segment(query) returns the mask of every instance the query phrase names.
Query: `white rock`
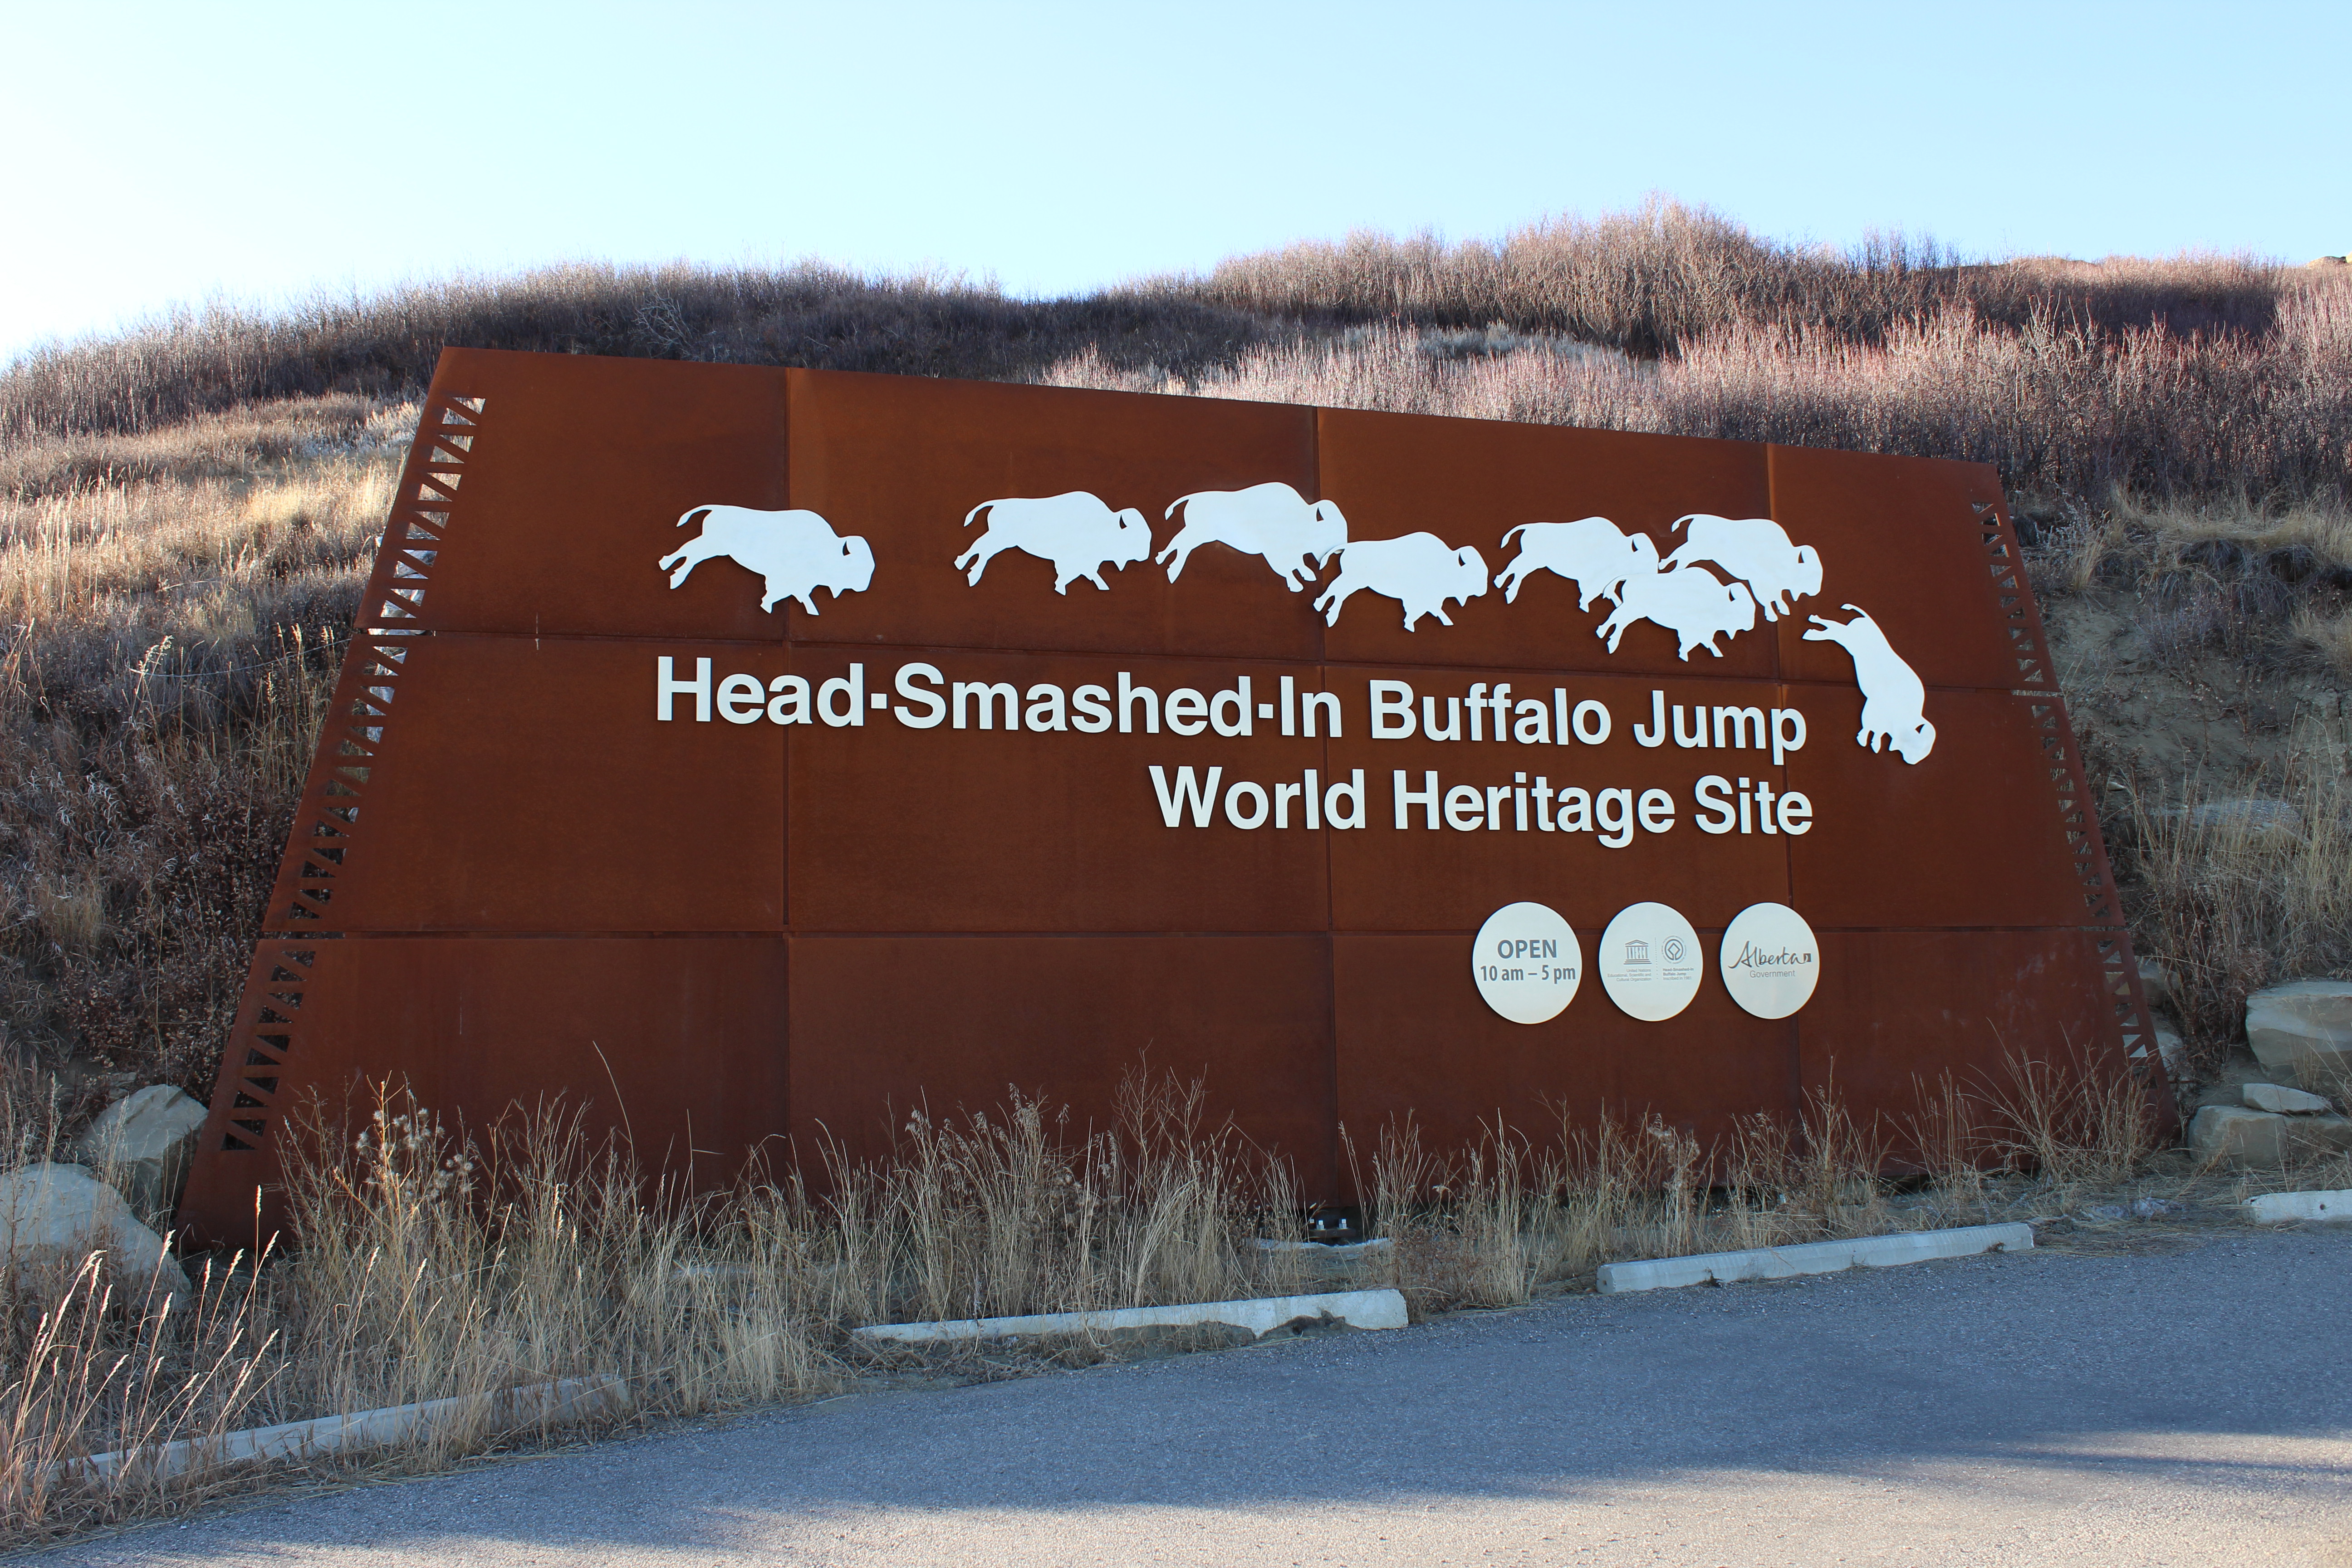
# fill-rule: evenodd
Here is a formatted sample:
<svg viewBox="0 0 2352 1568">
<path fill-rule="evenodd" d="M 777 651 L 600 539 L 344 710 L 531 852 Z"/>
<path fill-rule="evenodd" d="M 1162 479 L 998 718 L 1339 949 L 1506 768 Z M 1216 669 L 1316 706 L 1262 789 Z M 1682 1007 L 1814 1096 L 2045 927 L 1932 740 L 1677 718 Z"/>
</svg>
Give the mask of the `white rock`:
<svg viewBox="0 0 2352 1568">
<path fill-rule="evenodd" d="M 2286 1115 L 2221 1105 L 2208 1105 L 2199 1110 L 2189 1129 L 2189 1147 L 2201 1160 L 2254 1168 L 2279 1169 L 2291 1158 L 2313 1157 L 2338 1151 L 2352 1151 L 2352 1121 L 2337 1115 Z"/>
<path fill-rule="evenodd" d="M 0 1247 L 16 1263 L 58 1263 L 71 1268 L 94 1249 L 109 1251 L 123 1277 L 142 1287 L 152 1278 L 164 1294 L 178 1296 L 187 1289 L 186 1275 L 177 1261 L 164 1253 L 162 1237 L 136 1218 L 121 1194 L 78 1165 L 37 1163 L 0 1175 Z"/>
<path fill-rule="evenodd" d="M 2284 1163 L 2284 1119 L 2274 1114 L 2229 1106 L 2209 1105 L 2199 1110 L 2189 1130 L 2189 1147 L 2200 1160 L 2274 1168 Z"/>
<path fill-rule="evenodd" d="M 2249 1082 L 2241 1087 L 2243 1105 L 2252 1110 L 2291 1115 L 2328 1112 L 2332 1108 L 2330 1102 L 2323 1097 L 2294 1089 L 2264 1083 Z"/>
<path fill-rule="evenodd" d="M 2173 987 L 2168 972 L 2154 960 L 2142 956 L 2137 959 L 2138 973 L 2146 1001 L 2151 1007 L 2169 1007 L 2173 1002 Z"/>
<path fill-rule="evenodd" d="M 2352 981 L 2322 978 L 2298 980 L 2272 986 L 2250 994 L 2247 1005 L 2280 1010 L 2337 1034 L 2352 1036 Z"/>
<path fill-rule="evenodd" d="M 205 1106 L 173 1086 L 155 1085 L 134 1090 L 99 1114 L 78 1146 L 84 1163 L 106 1175 L 140 1215 L 152 1216 L 167 1213 L 176 1205 L 206 1112 Z"/>
<path fill-rule="evenodd" d="M 2246 1027 L 2250 1048 L 2267 1071 L 2291 1073 L 2304 1089 L 2326 1090 L 2352 1077 L 2352 983 L 2334 980 L 2304 980 L 2268 988 L 2248 997 Z"/>
</svg>

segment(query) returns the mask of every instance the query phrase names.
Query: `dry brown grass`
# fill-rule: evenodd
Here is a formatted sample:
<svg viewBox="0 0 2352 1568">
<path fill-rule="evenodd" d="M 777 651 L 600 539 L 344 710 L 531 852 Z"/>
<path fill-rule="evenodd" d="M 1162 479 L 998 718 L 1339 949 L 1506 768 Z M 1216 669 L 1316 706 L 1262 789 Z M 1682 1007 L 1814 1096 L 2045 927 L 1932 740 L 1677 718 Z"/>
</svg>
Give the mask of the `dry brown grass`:
<svg viewBox="0 0 2352 1568">
<path fill-rule="evenodd" d="M 429 1468 L 541 1433 L 499 1424 L 491 1394 L 562 1377 L 619 1377 L 640 1421 L 831 1392 L 867 1375 L 922 1369 L 923 1357 L 853 1339 L 861 1323 L 1210 1300 L 1395 1284 L 1419 1312 L 1513 1305 L 1586 1280 L 1601 1262 L 2012 1218 L 2077 1203 L 2086 1184 L 2126 1178 L 2145 1152 L 2146 1106 L 2134 1081 L 2037 1063 L 1975 1093 L 1941 1090 L 1950 1165 L 1900 1187 L 1882 1174 L 1887 1145 L 1910 1132 L 1857 1126 L 1825 1095 L 1792 1125 L 1756 1117 L 1715 1149 L 1641 1115 L 1524 1133 L 1500 1127 L 1473 1150 L 1428 1149 L 1409 1120 L 1379 1130 L 1360 1176 L 1378 1247 L 1353 1268 L 1289 1247 L 1302 1224 L 1288 1164 L 1201 1116 L 1202 1086 L 1131 1074 L 1116 1129 L 1076 1131 L 1050 1103 L 1017 1097 L 991 1111 L 910 1116 L 890 1158 L 866 1165 L 813 1157 L 823 1176 L 751 1170 L 732 1191 L 694 1199 L 639 1170 L 623 1143 L 591 1144 L 562 1105 L 538 1107 L 473 1136 L 394 1092 L 348 1121 L 311 1112 L 290 1142 L 299 1247 L 257 1260 L 239 1255 L 194 1260 L 199 1289 L 175 1309 L 123 1284 L 121 1260 L 102 1256 L 0 1268 L 0 1541 L 22 1542 L 273 1483 L 269 1472 L 198 1461 L 176 1475 L 137 1462 L 97 1477 L 75 1460 L 286 1420 L 468 1395 L 478 1414 L 390 1450 L 310 1468 Z M 57 1106 L 0 1095 L 16 1159 L 37 1154 L 60 1126 Z M 1087 1337 L 999 1358 L 999 1371 L 1119 1354 L 1118 1342 Z"/>
<path fill-rule="evenodd" d="M 1391 1241 L 1368 1276 L 1400 1288 L 1420 1310 L 1517 1305 L 1542 1289 L 1586 1282 L 1603 1262 L 1783 1246 L 2013 1218 L 2020 1203 L 2043 1213 L 2126 1180 L 2146 1163 L 2155 1141 L 2154 1105 L 2137 1078 L 2110 1074 L 2079 1056 L 2062 1060 L 2012 1058 L 1996 1080 L 1918 1086 L 1916 1111 L 1895 1123 L 1857 1124 L 1833 1090 L 1814 1094 L 1794 1121 L 1759 1113 L 1741 1120 L 1727 1141 L 1712 1147 L 1654 1116 L 1603 1113 L 1596 1124 L 1565 1119 L 1539 1137 L 1495 1126 L 1470 1150 L 1428 1149 L 1411 1117 L 1381 1128 L 1367 1152 L 1345 1142 L 1356 1187 L 1367 1196 L 1370 1234 Z"/>
<path fill-rule="evenodd" d="M 2306 728 L 2271 775 L 2221 786 L 2195 776 L 2137 796 L 2126 845 L 2137 877 L 2127 888 L 2141 947 L 2171 973 L 2185 1038 L 2210 1069 L 2239 1029 L 2248 993 L 2285 979 L 2352 971 L 2352 778 L 2340 738 Z"/>
<path fill-rule="evenodd" d="M 296 796 L 415 417 L 414 406 L 330 398 L 252 408 L 156 435 L 28 442 L 8 449 L 0 471 L 0 1039 L 56 1060 L 69 1050 L 97 1064 L 207 1089 Z"/>
</svg>

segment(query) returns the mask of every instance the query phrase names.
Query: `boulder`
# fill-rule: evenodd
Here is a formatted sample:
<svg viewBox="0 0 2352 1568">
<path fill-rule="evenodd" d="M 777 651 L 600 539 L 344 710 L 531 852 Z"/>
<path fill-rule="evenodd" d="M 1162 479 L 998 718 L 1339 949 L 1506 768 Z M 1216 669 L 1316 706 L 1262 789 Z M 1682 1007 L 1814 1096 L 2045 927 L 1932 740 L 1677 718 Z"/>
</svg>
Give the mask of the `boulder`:
<svg viewBox="0 0 2352 1568">
<path fill-rule="evenodd" d="M 2305 980 L 2270 987 L 2248 997 L 2245 1029 L 2251 1049 L 2266 1072 L 2289 1074 L 2304 1089 L 2326 1092 L 2352 1078 L 2352 981 Z"/>
<path fill-rule="evenodd" d="M 2169 1008 L 2173 1004 L 2174 997 L 2171 978 L 2162 965 L 2151 959 L 2142 956 L 2137 959 L 2137 969 L 2145 998 L 2149 1006 Z"/>
<path fill-rule="evenodd" d="M 2248 1082 L 2242 1086 L 2242 1101 L 2247 1108 L 2258 1110 L 2290 1115 L 2325 1113 L 2333 1110 L 2330 1101 L 2320 1096 L 2298 1089 L 2266 1083 Z"/>
<path fill-rule="evenodd" d="M 2292 1160 L 2352 1150 L 2352 1120 L 2335 1115 L 2289 1116 L 2223 1105 L 2209 1105 L 2199 1110 L 2189 1128 L 2189 1147 L 2203 1162 L 2266 1169 L 2278 1169 Z"/>
<path fill-rule="evenodd" d="M 2160 1023 L 2155 1026 L 2155 1036 L 2160 1062 L 2168 1074 L 2178 1076 L 2186 1065 L 2186 1042 L 2178 1033 Z"/>
<path fill-rule="evenodd" d="M 79 1143 L 82 1163 L 107 1177 L 141 1216 L 167 1215 L 176 1205 L 206 1112 L 205 1106 L 174 1086 L 156 1085 L 137 1089 L 107 1108 L 94 1121 Z"/>
<path fill-rule="evenodd" d="M 184 1268 L 164 1252 L 163 1238 L 137 1219 L 120 1194 L 79 1166 L 44 1162 L 0 1174 L 0 1248 L 14 1264 L 76 1266 L 92 1250 L 109 1251 L 121 1274 L 139 1289 L 152 1281 L 164 1295 L 178 1297 L 189 1288 Z"/>
</svg>

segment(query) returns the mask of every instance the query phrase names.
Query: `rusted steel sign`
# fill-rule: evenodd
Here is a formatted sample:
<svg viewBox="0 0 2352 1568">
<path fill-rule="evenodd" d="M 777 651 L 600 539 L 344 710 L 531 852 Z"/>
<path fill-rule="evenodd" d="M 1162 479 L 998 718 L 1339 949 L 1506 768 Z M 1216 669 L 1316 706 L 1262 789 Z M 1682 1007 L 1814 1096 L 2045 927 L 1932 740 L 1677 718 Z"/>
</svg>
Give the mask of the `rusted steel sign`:
<svg viewBox="0 0 2352 1568">
<path fill-rule="evenodd" d="M 939 1111 L 1040 1089 L 1098 1118 L 1137 1058 L 1206 1082 L 1254 1136 L 1296 1159 L 1310 1194 L 1343 1196 L 1336 1136 L 1411 1110 L 1436 1136 L 1652 1110 L 1706 1137 L 1832 1082 L 1860 1110 L 1909 1111 L 1916 1080 L 1993 1068 L 2007 1051 L 2078 1049 L 2119 1065 L 2150 1038 L 2105 858 L 1995 476 L 1982 466 L 1570 428 L 912 378 L 452 350 L 440 363 L 281 873 L 187 1202 L 200 1229 L 242 1237 L 289 1104 L 390 1076 L 476 1122 L 560 1093 L 630 1130 L 646 1157 L 725 1179 L 751 1145 L 825 1134 L 870 1152 L 919 1100 Z"/>
</svg>

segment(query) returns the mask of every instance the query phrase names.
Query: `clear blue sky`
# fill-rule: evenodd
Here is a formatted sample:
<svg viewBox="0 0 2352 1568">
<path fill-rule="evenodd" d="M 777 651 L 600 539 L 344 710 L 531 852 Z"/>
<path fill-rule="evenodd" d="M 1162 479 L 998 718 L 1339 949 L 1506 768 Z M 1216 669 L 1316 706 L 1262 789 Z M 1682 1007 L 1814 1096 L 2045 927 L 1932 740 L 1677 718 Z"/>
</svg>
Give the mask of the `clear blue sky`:
<svg viewBox="0 0 2352 1568">
<path fill-rule="evenodd" d="M 0 355 L 211 296 L 265 303 L 318 285 L 339 289 L 565 259 L 770 261 L 812 255 L 863 268 L 959 269 L 1024 292 L 1064 292 L 1356 226 L 1491 236 L 1548 213 L 1623 208 L 1654 189 L 1715 206 L 1769 236 L 1847 244 L 1872 227 L 1924 230 L 1976 254 L 2144 254 L 2210 247 L 2302 259 L 2352 248 L 2352 5 L 2025 5 L 1318 4 L 542 4 L 60 5 L 0 0 Z"/>
</svg>

